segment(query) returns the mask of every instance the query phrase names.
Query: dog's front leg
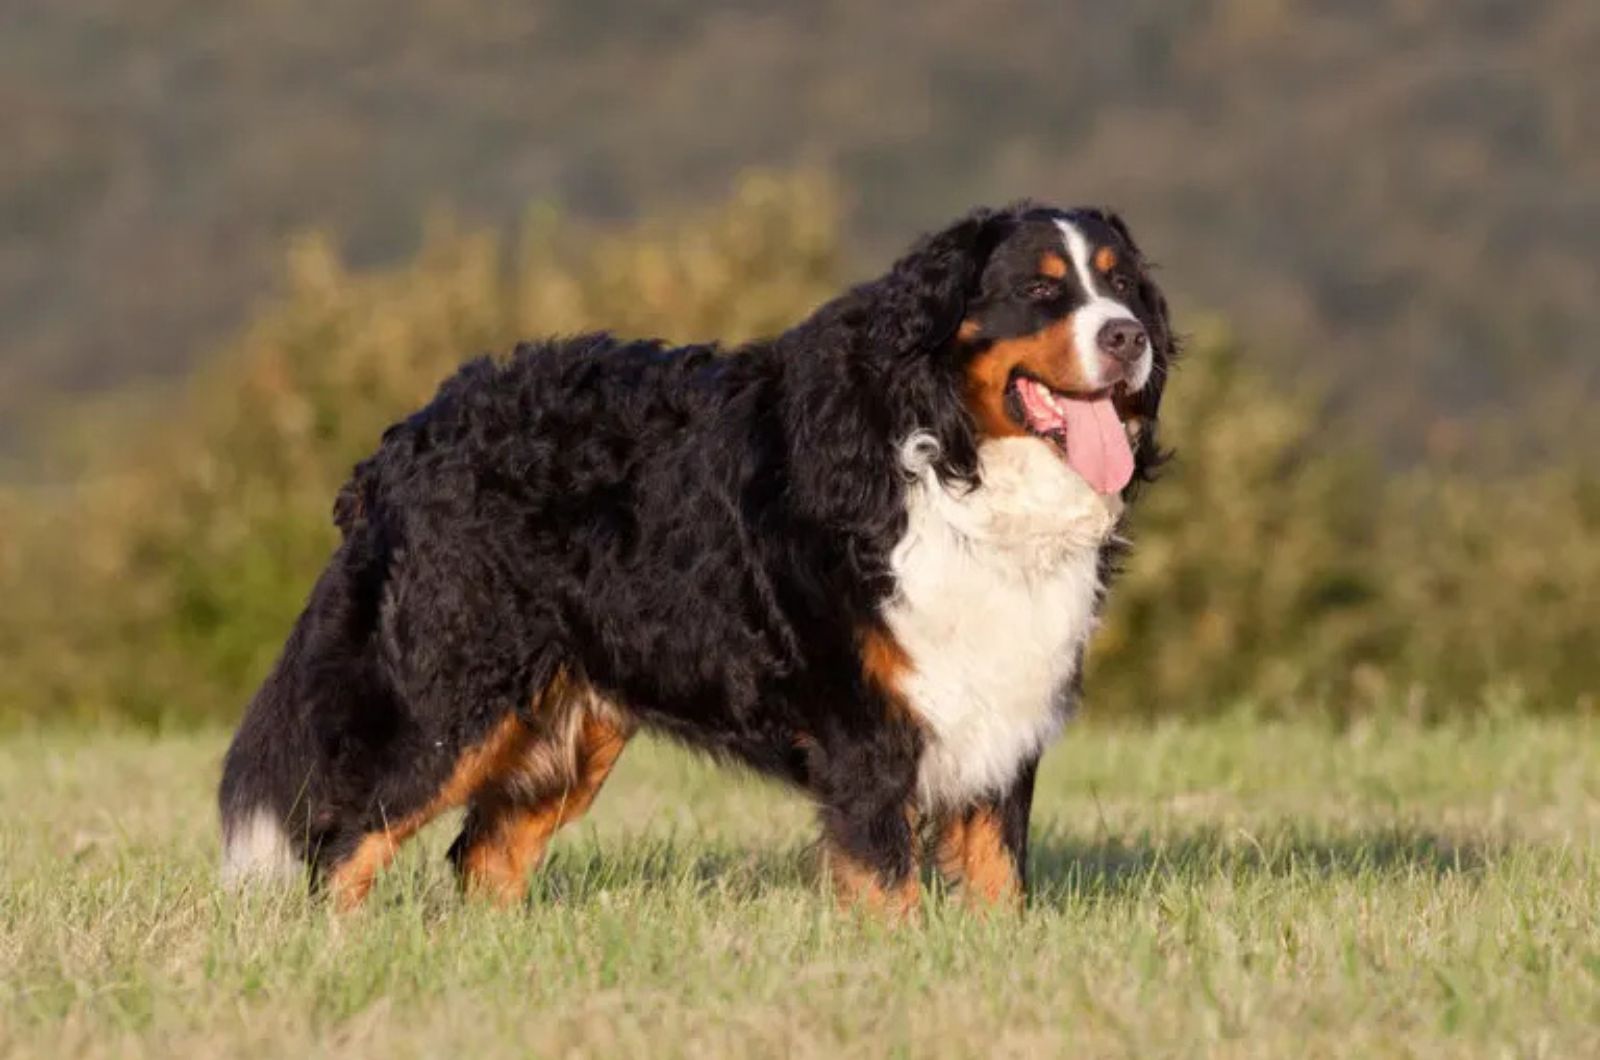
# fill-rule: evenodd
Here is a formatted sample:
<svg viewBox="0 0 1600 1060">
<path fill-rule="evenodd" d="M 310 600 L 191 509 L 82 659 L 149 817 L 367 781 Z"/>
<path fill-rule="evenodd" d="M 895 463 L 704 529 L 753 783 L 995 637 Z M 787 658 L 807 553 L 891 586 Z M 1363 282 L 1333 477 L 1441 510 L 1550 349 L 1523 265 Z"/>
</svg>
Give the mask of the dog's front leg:
<svg viewBox="0 0 1600 1060">
<path fill-rule="evenodd" d="M 959 887 L 962 898 L 971 904 L 993 907 L 1009 906 L 1020 909 L 1025 897 L 1028 830 L 1038 757 L 1026 762 L 1008 789 L 996 797 L 982 799 L 968 807 L 941 815 L 938 825 L 934 858 L 942 876 Z"/>
<path fill-rule="evenodd" d="M 864 908 L 898 921 L 916 916 L 920 900 L 917 841 L 918 820 L 913 800 L 920 745 L 917 732 L 910 726 L 892 725 L 864 739 L 858 732 L 851 738 L 838 740 L 813 771 L 813 786 L 821 804 L 825 868 L 841 906 Z"/>
</svg>

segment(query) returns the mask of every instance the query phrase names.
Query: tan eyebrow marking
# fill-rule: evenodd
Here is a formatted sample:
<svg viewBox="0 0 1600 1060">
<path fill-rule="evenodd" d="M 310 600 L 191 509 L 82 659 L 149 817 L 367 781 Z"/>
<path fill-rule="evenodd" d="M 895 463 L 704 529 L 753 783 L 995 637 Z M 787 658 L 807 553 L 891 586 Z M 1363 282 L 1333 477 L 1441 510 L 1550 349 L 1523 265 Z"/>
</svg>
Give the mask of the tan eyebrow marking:
<svg viewBox="0 0 1600 1060">
<path fill-rule="evenodd" d="M 1057 254 L 1047 252 L 1041 256 L 1038 267 L 1041 274 L 1056 279 L 1064 278 L 1068 272 L 1068 265 L 1065 259 Z"/>
<path fill-rule="evenodd" d="M 1106 273 L 1115 268 L 1118 262 L 1118 256 L 1111 246 L 1102 246 L 1095 253 L 1092 260 L 1094 268 L 1102 273 Z"/>
</svg>

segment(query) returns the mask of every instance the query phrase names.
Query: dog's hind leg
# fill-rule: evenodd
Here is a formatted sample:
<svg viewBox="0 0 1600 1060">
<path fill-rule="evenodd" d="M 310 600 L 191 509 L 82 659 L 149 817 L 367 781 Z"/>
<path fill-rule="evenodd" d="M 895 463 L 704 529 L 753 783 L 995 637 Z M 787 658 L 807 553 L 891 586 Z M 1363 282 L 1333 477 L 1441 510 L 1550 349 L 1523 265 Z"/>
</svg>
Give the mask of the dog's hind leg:
<svg viewBox="0 0 1600 1060">
<path fill-rule="evenodd" d="M 558 829 L 587 811 L 610 773 L 633 731 L 632 724 L 591 694 L 580 694 L 576 705 L 560 705 L 555 710 L 572 712 L 569 718 L 560 718 L 527 750 L 525 760 L 504 781 L 481 792 L 473 801 L 462 830 L 449 853 L 467 893 L 510 906 L 525 896 L 530 872 L 542 862 L 548 843 Z"/>
<path fill-rule="evenodd" d="M 336 908 L 346 911 L 361 905 L 369 892 L 378 873 L 392 861 L 402 843 L 443 812 L 461 806 L 478 793 L 502 783 L 525 758 L 535 736 L 521 717 L 509 713 L 484 739 L 461 754 L 443 784 L 419 806 L 394 817 L 383 816 L 379 825 L 361 834 L 332 859 L 324 880 Z"/>
</svg>

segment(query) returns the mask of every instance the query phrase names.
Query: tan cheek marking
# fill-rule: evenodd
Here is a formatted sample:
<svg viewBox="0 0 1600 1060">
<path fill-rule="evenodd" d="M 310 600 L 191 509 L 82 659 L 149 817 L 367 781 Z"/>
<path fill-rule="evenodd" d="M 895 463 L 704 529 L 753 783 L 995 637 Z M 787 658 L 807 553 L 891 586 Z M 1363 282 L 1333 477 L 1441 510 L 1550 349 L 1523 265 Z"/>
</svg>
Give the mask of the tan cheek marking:
<svg viewBox="0 0 1600 1060">
<path fill-rule="evenodd" d="M 967 403 L 983 435 L 992 438 L 1022 436 L 1027 432 L 1005 412 L 1005 389 L 1013 369 L 1019 367 L 1056 389 L 1069 392 L 1087 389 L 1072 337 L 1072 320 L 1069 316 L 1032 335 L 997 342 L 971 360 L 967 370 Z"/>
<path fill-rule="evenodd" d="M 1040 274 L 1056 279 L 1066 278 L 1069 269 L 1067 261 L 1058 254 L 1047 253 L 1041 256 L 1038 266 Z"/>
<path fill-rule="evenodd" d="M 1115 251 L 1109 246 L 1103 246 L 1095 252 L 1092 263 L 1095 269 L 1102 273 L 1109 273 L 1118 264 L 1118 257 Z"/>
<path fill-rule="evenodd" d="M 1010 371 L 1015 363 L 1013 343 L 999 343 L 974 359 L 968 368 L 966 395 L 969 408 L 984 435 L 993 438 L 1022 435 L 1026 432 L 1004 411 L 1004 391 Z"/>
</svg>

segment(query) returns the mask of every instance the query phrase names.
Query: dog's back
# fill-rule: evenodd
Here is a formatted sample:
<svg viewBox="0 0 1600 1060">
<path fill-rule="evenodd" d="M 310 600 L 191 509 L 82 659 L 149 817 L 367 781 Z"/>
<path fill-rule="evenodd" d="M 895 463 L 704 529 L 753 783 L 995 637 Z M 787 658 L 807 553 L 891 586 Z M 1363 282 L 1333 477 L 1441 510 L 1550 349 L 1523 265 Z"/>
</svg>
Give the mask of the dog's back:
<svg viewBox="0 0 1600 1060">
<path fill-rule="evenodd" d="M 775 421 L 761 416 L 773 362 L 752 351 L 730 361 L 708 347 L 674 348 L 587 336 L 521 348 L 504 364 L 477 359 L 444 383 L 430 404 L 391 429 L 338 495 L 333 515 L 343 537 L 278 660 L 250 706 L 225 760 L 221 793 L 225 876 L 230 882 L 282 874 L 303 859 L 322 869 L 354 857 L 363 839 L 439 799 L 470 749 L 492 744 L 510 723 L 522 731 L 511 743 L 547 745 L 552 783 L 569 781 L 582 755 L 575 743 L 603 700 L 593 682 L 663 709 L 664 724 L 715 730 L 723 746 L 790 774 L 796 752 L 788 735 L 772 740 L 766 721 L 745 733 L 737 719 L 754 716 L 769 677 L 796 669 L 799 638 L 783 619 L 757 523 L 787 539 L 776 521 L 782 486 Z"/>
<path fill-rule="evenodd" d="M 451 855 L 468 886 L 515 899 L 553 832 L 590 803 L 635 728 L 645 726 L 804 787 L 819 805 L 836 882 L 871 903 L 904 909 L 916 896 L 917 829 L 938 831 L 941 865 L 997 897 L 1020 894 L 1032 781 L 1039 756 L 1070 709 L 1127 490 L 1156 460 L 1155 419 L 1173 345 L 1163 300 L 1125 226 L 1105 213 L 1023 206 L 974 213 L 919 244 L 882 277 L 845 293 L 785 334 L 731 352 L 589 336 L 521 348 L 505 362 L 473 361 L 445 383 L 430 405 L 391 429 L 335 501 L 343 539 L 227 754 L 221 797 L 229 878 L 272 874 L 299 857 L 348 905 L 360 900 L 401 841 L 451 806 L 469 811 Z"/>
</svg>

